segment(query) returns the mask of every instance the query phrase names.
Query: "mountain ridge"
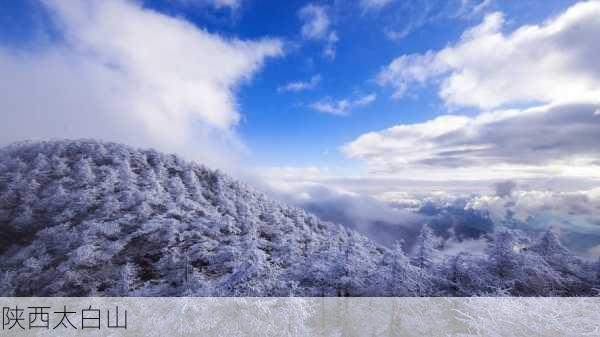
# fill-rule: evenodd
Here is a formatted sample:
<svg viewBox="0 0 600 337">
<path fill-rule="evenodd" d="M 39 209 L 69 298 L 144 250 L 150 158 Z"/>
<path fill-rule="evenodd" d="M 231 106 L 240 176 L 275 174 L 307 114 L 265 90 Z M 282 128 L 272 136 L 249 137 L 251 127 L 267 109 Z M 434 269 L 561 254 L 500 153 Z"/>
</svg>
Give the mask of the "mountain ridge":
<svg viewBox="0 0 600 337">
<path fill-rule="evenodd" d="M 419 237 L 414 255 L 407 258 L 399 243 L 390 248 L 380 246 L 357 232 L 320 219 L 301 209 L 285 205 L 218 171 L 153 150 L 140 150 L 120 144 L 93 140 L 56 140 L 13 144 L 0 149 L 0 296 L 383 296 L 453 296 L 502 294 L 556 296 L 592 294 L 599 283 L 593 265 L 569 256 L 551 233 L 531 252 L 514 252 L 513 247 L 519 238 L 512 233 L 498 234 L 487 257 L 480 257 L 462 253 L 436 261 L 431 233 L 426 226 Z M 567 256 L 563 259 L 556 256 L 555 251 Z"/>
</svg>

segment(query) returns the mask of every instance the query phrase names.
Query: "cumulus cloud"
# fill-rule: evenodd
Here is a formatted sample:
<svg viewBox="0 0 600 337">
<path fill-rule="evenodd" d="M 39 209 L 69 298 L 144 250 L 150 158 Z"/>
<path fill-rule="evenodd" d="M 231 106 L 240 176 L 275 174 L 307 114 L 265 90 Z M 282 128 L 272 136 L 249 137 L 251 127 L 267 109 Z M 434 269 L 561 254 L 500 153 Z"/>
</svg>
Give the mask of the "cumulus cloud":
<svg viewBox="0 0 600 337">
<path fill-rule="evenodd" d="M 372 103 L 376 98 L 376 94 L 370 94 L 354 99 L 343 99 L 335 101 L 330 98 L 326 98 L 311 104 L 311 108 L 323 113 L 335 115 L 340 116 L 345 116 L 349 115 L 351 109 L 368 105 Z"/>
<path fill-rule="evenodd" d="M 321 80 L 321 76 L 318 74 L 313 76 L 307 81 L 297 81 L 288 83 L 282 86 L 278 87 L 278 92 L 297 92 L 311 90 L 315 88 L 319 84 Z"/>
<path fill-rule="evenodd" d="M 220 166 L 225 164 L 219 152 L 226 148 L 239 148 L 234 128 L 240 117 L 235 97 L 235 89 L 250 79 L 268 57 L 282 55 L 281 41 L 270 39 L 251 41 L 226 39 L 198 28 L 183 19 L 171 17 L 143 8 L 135 2 L 108 0 L 99 2 L 77 1 L 48 1 L 44 3 L 62 37 L 52 43 L 28 49 L 0 47 L 0 97 L 3 113 L 0 136 L 1 144 L 28 138 L 67 138 L 93 137 L 177 152 Z"/>
<path fill-rule="evenodd" d="M 404 96 L 409 86 L 416 85 L 424 85 L 431 77 L 442 74 L 447 70 L 447 67 L 437 61 L 436 56 L 432 51 L 425 54 L 420 54 L 402 55 L 394 60 L 384 69 L 379 73 L 376 79 L 377 83 L 382 86 L 390 85 L 394 88 L 393 97 L 400 98 Z M 401 37 L 405 36 L 408 32 L 403 32 Z"/>
<path fill-rule="evenodd" d="M 439 82 L 439 94 L 448 105 L 472 106 L 486 109 L 520 103 L 540 102 L 545 103 L 597 99 L 600 94 L 600 67 L 597 37 L 600 33 L 600 1 L 589 1 L 576 4 L 558 16 L 539 25 L 525 25 L 509 33 L 503 32 L 505 19 L 501 13 L 493 13 L 486 16 L 482 23 L 465 31 L 458 42 L 438 51 L 433 51 L 423 54 L 403 55 L 393 61 L 379 73 L 377 80 L 381 85 L 393 87 L 395 97 L 402 97 L 409 87 Z"/>
<path fill-rule="evenodd" d="M 477 179 L 511 179 L 517 177 L 549 177 L 600 178 L 597 162 L 600 157 L 600 151 L 596 145 L 600 142 L 600 118 L 593 113 L 600 105 L 596 103 L 551 105 L 521 110 L 499 110 L 472 117 L 457 115 L 444 115 L 423 123 L 398 125 L 382 131 L 366 133 L 342 147 L 343 153 L 351 158 L 359 158 L 365 160 L 372 170 L 377 172 L 426 177 L 439 176 L 447 178 L 465 176 Z"/>
<path fill-rule="evenodd" d="M 308 40 L 324 41 L 323 56 L 330 59 L 335 58 L 335 47 L 339 39 L 335 30 L 331 29 L 331 20 L 329 16 L 327 7 L 313 4 L 308 4 L 299 10 L 298 15 L 302 22 L 301 33 L 303 38 Z"/>
</svg>

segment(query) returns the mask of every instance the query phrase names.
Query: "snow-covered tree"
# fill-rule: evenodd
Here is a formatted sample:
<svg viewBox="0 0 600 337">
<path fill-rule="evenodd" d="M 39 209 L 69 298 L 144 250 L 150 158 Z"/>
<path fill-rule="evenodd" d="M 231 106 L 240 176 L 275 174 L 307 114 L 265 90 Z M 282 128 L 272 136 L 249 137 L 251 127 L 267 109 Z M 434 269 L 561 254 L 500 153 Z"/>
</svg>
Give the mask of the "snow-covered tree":
<svg viewBox="0 0 600 337">
<path fill-rule="evenodd" d="M 14 272 L 9 271 L 5 271 L 1 273 L 0 274 L 0 295 L 6 297 L 11 297 L 17 295 L 16 290 L 16 286 L 14 283 Z"/>
<path fill-rule="evenodd" d="M 137 150 L 119 144 L 82 140 L 76 141 L 30 142 L 0 148 L 0 269 L 2 285 L 0 295 L 64 296 L 113 295 L 170 296 L 251 296 L 372 296 L 493 295 L 501 294 L 528 295 L 590 296 L 600 283 L 594 266 L 565 251 L 554 234 L 547 234 L 533 246 L 509 232 L 499 232 L 486 255 L 451 254 L 442 260 L 435 249 L 435 238 L 427 225 L 418 236 L 409 262 L 399 246 L 383 247 L 356 232 L 320 219 L 304 210 L 283 205 L 217 171 L 151 150 Z"/>
<path fill-rule="evenodd" d="M 556 255 L 570 255 L 570 253 L 560 242 L 556 234 L 553 230 L 547 230 L 541 238 L 537 244 L 533 245 L 530 249 L 545 257 L 550 257 Z"/>
<path fill-rule="evenodd" d="M 237 296 L 264 296 L 268 294 L 273 294 L 284 288 L 282 283 L 277 279 L 281 272 L 279 266 L 270 262 L 266 253 L 258 246 L 256 238 L 249 237 L 244 241 L 242 251 L 234 257 L 233 269 L 231 274 L 226 278 L 221 286 L 222 291 L 226 294 Z"/>
<path fill-rule="evenodd" d="M 416 239 L 415 244 L 412 255 L 410 260 L 413 265 L 423 269 L 428 269 L 434 264 L 434 260 L 436 252 L 435 245 L 435 239 L 432 231 L 428 225 L 424 225 Z"/>
<path fill-rule="evenodd" d="M 375 280 L 372 287 L 376 288 L 374 292 L 378 291 L 387 296 L 409 296 L 415 294 L 418 287 L 416 283 L 418 281 L 416 273 L 414 269 L 410 264 L 408 258 L 403 251 L 402 246 L 399 242 L 395 242 L 391 249 L 387 250 L 384 254 L 381 264 L 379 264 L 378 269 L 374 276 Z"/>
<path fill-rule="evenodd" d="M 339 276 L 336 287 L 340 296 L 359 296 L 365 294 L 368 286 L 369 280 L 368 275 L 372 275 L 375 270 L 375 264 L 364 240 L 357 232 L 350 232 L 346 239 L 345 246 L 342 247 L 342 255 L 337 260 L 337 268 L 339 271 Z"/>
<path fill-rule="evenodd" d="M 489 250 L 488 257 L 489 255 L 489 263 L 500 278 L 510 278 L 519 265 L 519 261 L 518 257 L 521 251 L 521 247 L 519 246 L 513 233 L 509 231 L 503 231 L 496 234 L 492 245 Z"/>
<path fill-rule="evenodd" d="M 132 296 L 136 295 L 138 290 L 141 286 L 142 283 L 139 278 L 140 268 L 132 262 L 126 262 L 119 270 L 119 277 L 118 282 L 116 286 L 115 293 L 116 296 Z"/>
<path fill-rule="evenodd" d="M 90 186 L 94 184 L 95 179 L 95 175 L 92 169 L 92 167 L 89 159 L 85 158 L 82 158 L 75 163 L 74 168 L 74 180 L 82 186 Z"/>
</svg>

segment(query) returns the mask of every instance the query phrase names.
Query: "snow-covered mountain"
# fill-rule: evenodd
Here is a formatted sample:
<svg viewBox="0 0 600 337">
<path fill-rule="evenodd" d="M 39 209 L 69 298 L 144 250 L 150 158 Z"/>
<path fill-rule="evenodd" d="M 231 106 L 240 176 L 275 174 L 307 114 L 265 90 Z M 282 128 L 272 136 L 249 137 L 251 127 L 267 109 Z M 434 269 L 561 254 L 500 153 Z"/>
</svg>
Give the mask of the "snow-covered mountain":
<svg viewBox="0 0 600 337">
<path fill-rule="evenodd" d="M 139 150 L 118 144 L 82 140 L 72 141 L 29 142 L 10 145 L 0 151 L 0 296 L 298 296 L 403 296 L 511 294 L 516 295 L 591 295 L 600 287 L 598 263 L 585 262 L 570 254 L 551 232 L 533 244 L 511 232 L 499 232 L 485 257 L 464 253 L 439 259 L 430 230 L 426 226 L 419 237 L 414 253 L 407 257 L 398 243 L 391 249 L 377 245 L 357 232 L 323 221 L 301 209 L 284 205 L 221 173 L 153 150 Z"/>
</svg>

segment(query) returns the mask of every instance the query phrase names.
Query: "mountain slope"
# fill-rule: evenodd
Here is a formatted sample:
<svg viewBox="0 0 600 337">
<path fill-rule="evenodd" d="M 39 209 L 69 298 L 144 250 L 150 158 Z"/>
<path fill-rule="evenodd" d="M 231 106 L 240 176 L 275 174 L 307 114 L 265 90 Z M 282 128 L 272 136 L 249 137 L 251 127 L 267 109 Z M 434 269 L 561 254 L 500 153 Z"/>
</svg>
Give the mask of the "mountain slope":
<svg viewBox="0 0 600 337">
<path fill-rule="evenodd" d="M 116 144 L 91 141 L 55 141 L 39 143 L 21 143 L 4 148 L 0 154 L 0 239 L 1 269 L 9 273 L 16 295 L 87 295 L 96 293 L 113 295 L 138 294 L 182 295 L 187 294 L 257 295 L 261 294 L 288 295 L 311 266 L 298 265 L 307 260 L 307 253 L 321 251 L 326 246 L 343 246 L 347 240 L 357 240 L 366 255 L 378 256 L 382 252 L 364 238 L 322 221 L 300 209 L 284 206 L 218 172 L 152 150 L 142 151 Z"/>
<path fill-rule="evenodd" d="M 598 285 L 597 266 L 566 255 L 558 240 L 546 237 L 543 242 L 552 242 L 527 251 L 513 252 L 517 238 L 507 234 L 499 235 L 488 256 L 472 256 L 465 253 L 436 260 L 431 237 L 425 231 L 421 236 L 420 249 L 409 259 L 398 244 L 392 249 L 380 247 L 358 233 L 324 221 L 300 209 L 280 204 L 219 172 L 152 150 L 139 150 L 118 144 L 82 140 L 76 141 L 27 142 L 0 149 L 0 296 L 325 296 L 368 296 L 476 295 L 506 293 L 517 295 L 590 295 Z"/>
</svg>

